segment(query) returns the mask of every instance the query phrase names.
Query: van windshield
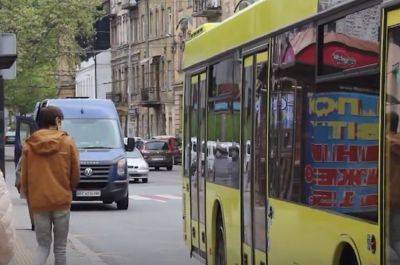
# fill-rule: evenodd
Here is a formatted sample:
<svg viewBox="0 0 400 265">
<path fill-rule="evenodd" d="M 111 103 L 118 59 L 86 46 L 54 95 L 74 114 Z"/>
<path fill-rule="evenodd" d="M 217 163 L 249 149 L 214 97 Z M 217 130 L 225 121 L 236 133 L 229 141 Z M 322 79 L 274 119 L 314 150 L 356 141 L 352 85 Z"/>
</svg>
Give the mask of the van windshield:
<svg viewBox="0 0 400 265">
<path fill-rule="evenodd" d="M 122 148 L 122 144 L 120 132 L 118 123 L 116 120 L 106 119 L 64 119 L 62 122 L 62 129 L 68 133 L 75 141 L 78 148 L 81 149 L 105 149 Z"/>
</svg>

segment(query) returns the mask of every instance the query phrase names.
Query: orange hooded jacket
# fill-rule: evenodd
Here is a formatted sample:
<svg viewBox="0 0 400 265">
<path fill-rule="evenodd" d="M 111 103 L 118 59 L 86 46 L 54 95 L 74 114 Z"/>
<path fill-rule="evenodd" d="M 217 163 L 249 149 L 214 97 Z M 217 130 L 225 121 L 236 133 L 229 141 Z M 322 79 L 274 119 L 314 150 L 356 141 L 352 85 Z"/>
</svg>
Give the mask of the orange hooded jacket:
<svg viewBox="0 0 400 265">
<path fill-rule="evenodd" d="M 73 140 L 65 132 L 54 130 L 42 129 L 31 135 L 26 141 L 23 148 L 21 172 L 21 188 L 26 194 L 31 207 L 34 212 L 66 210 L 70 208 L 72 200 L 72 190 L 76 187 L 79 182 L 80 177 L 79 158 L 79 154 Z"/>
</svg>

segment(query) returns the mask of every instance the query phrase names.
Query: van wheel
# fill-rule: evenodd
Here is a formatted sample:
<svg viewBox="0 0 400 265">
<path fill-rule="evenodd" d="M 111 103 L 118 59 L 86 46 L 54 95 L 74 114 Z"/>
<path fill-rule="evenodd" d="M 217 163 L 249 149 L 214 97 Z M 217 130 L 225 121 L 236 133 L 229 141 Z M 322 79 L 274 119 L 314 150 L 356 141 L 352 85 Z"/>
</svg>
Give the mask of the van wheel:
<svg viewBox="0 0 400 265">
<path fill-rule="evenodd" d="M 142 182 L 145 183 L 149 182 L 148 181 L 148 178 L 142 178 Z"/>
<path fill-rule="evenodd" d="M 173 166 L 171 165 L 172 166 L 167 166 L 167 170 L 170 171 L 172 170 Z"/>
<path fill-rule="evenodd" d="M 129 194 L 127 194 L 127 196 L 121 200 L 119 201 L 117 201 L 117 208 L 120 210 L 127 210 L 129 207 Z"/>
<path fill-rule="evenodd" d="M 222 218 L 220 212 L 217 216 L 216 231 L 216 247 L 215 264 L 218 265 L 226 265 L 225 249 L 224 234 L 224 228 Z"/>
</svg>

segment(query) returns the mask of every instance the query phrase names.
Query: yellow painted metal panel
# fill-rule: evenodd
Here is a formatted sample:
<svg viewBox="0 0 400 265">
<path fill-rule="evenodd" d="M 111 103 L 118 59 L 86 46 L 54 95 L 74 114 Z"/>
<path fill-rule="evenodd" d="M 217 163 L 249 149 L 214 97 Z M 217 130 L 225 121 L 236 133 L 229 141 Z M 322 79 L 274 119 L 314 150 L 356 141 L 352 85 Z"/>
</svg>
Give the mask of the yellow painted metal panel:
<svg viewBox="0 0 400 265">
<path fill-rule="evenodd" d="M 267 264 L 266 261 L 266 253 L 257 249 L 255 249 L 255 263 L 253 264 L 258 265 L 263 264 Z"/>
<path fill-rule="evenodd" d="M 197 221 L 192 219 L 191 224 L 192 227 L 191 232 L 194 231 L 194 233 L 192 235 L 192 246 L 199 249 L 199 226 Z"/>
<path fill-rule="evenodd" d="M 400 24 L 400 8 L 389 12 L 388 11 L 387 18 L 387 24 L 389 27 L 392 26 L 399 24 Z"/>
<path fill-rule="evenodd" d="M 185 177 L 184 176 L 182 185 L 183 194 L 182 198 L 183 206 L 183 227 L 185 244 L 189 247 L 190 247 L 191 243 L 191 238 L 190 217 L 190 205 L 189 184 L 189 178 Z"/>
<path fill-rule="evenodd" d="M 268 61 L 268 52 L 264 52 L 257 54 L 257 63 L 265 62 Z"/>
<path fill-rule="evenodd" d="M 200 241 L 200 250 L 204 252 L 206 252 L 206 241 L 203 242 L 202 239 L 203 232 L 205 237 L 206 230 L 205 229 L 205 224 L 200 223 L 200 231 L 199 235 Z"/>
<path fill-rule="evenodd" d="M 218 201 L 221 205 L 224 225 L 227 262 L 230 265 L 241 264 L 241 232 L 240 197 L 240 192 L 238 190 L 207 182 L 206 185 L 206 221 L 207 231 L 208 265 L 214 265 L 215 258 L 214 248 L 215 250 L 215 229 L 216 225 L 215 223 L 216 217 L 215 206 Z"/>
<path fill-rule="evenodd" d="M 245 68 L 253 66 L 254 57 L 252 56 L 248 56 L 250 57 L 245 58 L 244 62 L 244 66 Z"/>
<path fill-rule="evenodd" d="M 334 255 L 341 245 L 345 242 L 353 246 L 358 252 L 362 264 L 375 265 L 379 265 L 380 248 L 378 247 L 375 254 L 367 250 L 367 238 L 368 234 L 374 235 L 377 240 L 377 245 L 380 246 L 379 225 L 366 222 L 356 219 L 326 212 L 270 198 L 269 203 L 274 208 L 274 213 L 272 221 L 269 227 L 269 248 L 268 265 L 293 264 L 334 264 Z"/>
<path fill-rule="evenodd" d="M 247 263 L 242 262 L 242 264 L 253 264 L 253 261 L 252 248 L 248 245 L 244 243 L 243 246 L 243 260 L 247 254 Z"/>
<path fill-rule="evenodd" d="M 281 28 L 299 21 L 317 13 L 318 0 L 261 0 L 245 10 L 229 18 L 218 25 L 213 27 L 206 32 L 195 38 L 187 42 L 185 46 L 184 63 L 184 69 L 206 60 L 221 53 L 249 42 Z"/>
</svg>

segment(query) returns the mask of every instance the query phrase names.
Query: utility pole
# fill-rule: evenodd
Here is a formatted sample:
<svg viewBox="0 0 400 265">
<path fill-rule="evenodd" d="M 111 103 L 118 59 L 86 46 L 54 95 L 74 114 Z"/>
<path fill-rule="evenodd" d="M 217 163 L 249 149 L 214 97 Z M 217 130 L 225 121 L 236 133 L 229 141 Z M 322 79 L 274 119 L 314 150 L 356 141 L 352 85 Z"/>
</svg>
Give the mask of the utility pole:
<svg viewBox="0 0 400 265">
<path fill-rule="evenodd" d="M 146 53 L 147 59 L 150 59 L 150 49 L 149 45 L 150 31 L 150 9 L 149 4 L 150 0 L 147 0 L 146 3 L 146 8 L 147 24 L 146 43 Z M 147 95 L 149 98 L 149 89 L 150 73 L 150 69 L 149 60 L 147 60 L 145 67 L 147 66 L 147 77 L 145 76 L 145 86 L 146 86 L 147 83 L 147 88 L 145 87 Z M 147 106 L 147 135 L 150 140 L 150 108 L 151 107 Z"/>
<path fill-rule="evenodd" d="M 94 53 L 94 75 L 95 83 L 94 81 L 95 85 L 95 99 L 99 98 L 98 97 L 97 86 L 97 67 L 96 50 Z"/>
<path fill-rule="evenodd" d="M 0 72 L 0 131 L 2 136 L 5 135 L 5 126 L 4 108 L 5 110 L 4 101 L 4 81 L 2 76 Z M 3 174 L 4 179 L 6 174 L 5 171 L 5 137 L 0 137 L 0 168 L 3 173 Z"/>
<path fill-rule="evenodd" d="M 16 35 L 12 33 L 0 33 L 0 169 L 2 170 L 4 178 L 6 174 L 5 169 L 5 119 L 4 114 L 5 110 L 4 97 L 4 80 L 16 79 L 16 69 L 15 62 L 17 58 L 16 47 Z"/>
</svg>

